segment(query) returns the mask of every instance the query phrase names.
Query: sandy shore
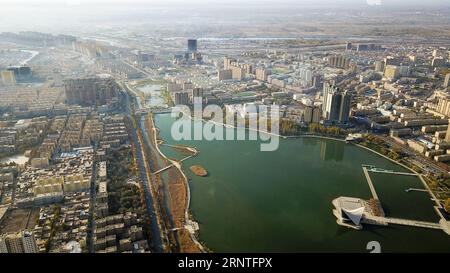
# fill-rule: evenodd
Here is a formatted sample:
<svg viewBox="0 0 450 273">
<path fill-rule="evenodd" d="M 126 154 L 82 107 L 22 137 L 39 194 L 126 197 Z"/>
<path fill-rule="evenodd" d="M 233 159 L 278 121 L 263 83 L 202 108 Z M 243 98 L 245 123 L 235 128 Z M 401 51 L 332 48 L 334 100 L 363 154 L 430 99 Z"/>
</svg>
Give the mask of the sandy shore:
<svg viewBox="0 0 450 273">
<path fill-rule="evenodd" d="M 160 149 L 160 144 L 157 139 L 157 128 L 154 122 L 153 116 L 151 114 L 148 121 L 149 128 L 148 129 L 153 131 L 152 134 L 156 149 L 160 155 L 177 169 L 179 175 L 175 174 L 173 168 L 169 169 L 170 175 L 175 180 L 169 184 L 169 188 L 172 204 L 172 214 L 175 222 L 180 229 L 178 230 L 180 238 L 180 252 L 206 252 L 205 248 L 198 240 L 195 233 L 195 227 L 191 227 L 197 223 L 191 218 L 189 212 L 191 195 L 187 177 L 182 169 L 181 164 L 167 157 Z M 182 190 L 179 186 L 179 180 L 184 186 Z M 180 203 L 185 205 L 180 206 Z M 180 213 L 183 217 L 180 218 Z M 178 221 L 181 219 L 184 221 Z"/>
</svg>

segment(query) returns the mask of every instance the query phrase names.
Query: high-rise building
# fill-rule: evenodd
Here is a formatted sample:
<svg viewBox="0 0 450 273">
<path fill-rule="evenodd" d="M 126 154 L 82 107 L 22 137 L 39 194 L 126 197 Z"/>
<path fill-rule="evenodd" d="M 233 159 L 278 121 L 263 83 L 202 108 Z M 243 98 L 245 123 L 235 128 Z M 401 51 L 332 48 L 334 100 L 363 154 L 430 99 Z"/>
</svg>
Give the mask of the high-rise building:
<svg viewBox="0 0 450 273">
<path fill-rule="evenodd" d="M 197 52 L 197 40 L 195 39 L 188 39 L 188 52 L 191 53 Z"/>
<path fill-rule="evenodd" d="M 328 57 L 328 62 L 331 67 L 337 68 L 348 69 L 350 66 L 350 58 L 342 55 L 336 55 Z"/>
<path fill-rule="evenodd" d="M 16 79 L 15 75 L 13 71 L 5 70 L 0 72 L 2 81 L 4 85 L 12 85 L 16 84 Z"/>
<path fill-rule="evenodd" d="M 176 92 L 171 96 L 173 96 L 173 100 L 175 105 L 185 105 L 189 103 L 189 96 L 188 92 Z"/>
<path fill-rule="evenodd" d="M 19 82 L 25 80 L 25 81 L 31 78 L 32 74 L 31 69 L 29 66 L 11 66 L 13 67 L 9 67 L 5 70 L 13 72 L 14 74 L 15 80 Z"/>
<path fill-rule="evenodd" d="M 446 116 L 450 116 L 450 101 L 448 98 L 442 97 L 440 99 L 439 97 L 438 103 L 436 109 L 437 112 L 441 114 Z"/>
<path fill-rule="evenodd" d="M 322 84 L 322 76 L 320 75 L 314 75 L 312 78 L 312 86 L 315 88 L 320 88 Z"/>
<path fill-rule="evenodd" d="M 237 60 L 233 58 L 225 57 L 224 58 L 224 69 L 226 70 L 231 69 L 231 67 L 235 62 L 236 64 Z"/>
<path fill-rule="evenodd" d="M 17 77 L 31 77 L 32 74 L 31 67 L 27 66 L 18 66 L 13 68 L 13 71 L 15 71 Z"/>
<path fill-rule="evenodd" d="M 305 68 L 303 67 L 299 69 L 300 82 L 303 87 L 310 87 L 312 84 L 312 72 L 309 68 Z"/>
<path fill-rule="evenodd" d="M 387 79 L 392 80 L 398 78 L 400 75 L 400 71 L 398 66 L 392 65 L 386 65 L 384 75 Z"/>
<path fill-rule="evenodd" d="M 35 238 L 32 232 L 28 231 L 21 231 L 21 232 L 9 234 L 5 234 L 0 236 L 0 253 L 37 253 L 38 250 Z"/>
<path fill-rule="evenodd" d="M 66 80 L 64 83 L 66 99 L 69 104 L 78 104 L 84 106 L 88 106 L 103 105 L 108 103 L 112 98 L 116 97 L 119 90 L 117 83 L 115 82 L 113 78 L 83 78 L 81 79 L 76 79 Z"/>
<path fill-rule="evenodd" d="M 382 61 L 377 61 L 374 63 L 375 67 L 375 71 L 380 72 L 384 72 L 384 62 Z"/>
<path fill-rule="evenodd" d="M 218 70 L 218 77 L 219 81 L 228 80 L 232 79 L 232 73 L 231 69 L 226 69 L 222 70 Z"/>
<path fill-rule="evenodd" d="M 346 45 L 346 50 L 352 50 L 353 48 L 353 46 L 351 42 L 347 42 Z"/>
<path fill-rule="evenodd" d="M 323 94 L 323 104 L 322 115 L 325 120 L 332 121 L 344 122 L 348 121 L 350 112 L 351 100 L 351 95 L 347 91 L 343 91 L 337 87 L 328 84 L 328 83 L 324 85 Z"/>
<path fill-rule="evenodd" d="M 232 79 L 237 80 L 243 80 L 245 77 L 245 69 L 238 66 L 231 66 L 232 75 Z"/>
<path fill-rule="evenodd" d="M 313 107 L 311 106 L 306 106 L 304 110 L 303 119 L 304 122 L 307 123 L 311 123 L 312 118 L 313 114 Z"/>
<path fill-rule="evenodd" d="M 447 129 L 447 131 L 445 137 L 445 142 L 446 142 L 450 143 L 450 124 Z"/>
<path fill-rule="evenodd" d="M 23 232 L 22 233 L 22 242 L 24 253 L 37 253 L 38 251 L 36 240 L 33 233 L 31 232 L 25 231 Z"/>
<path fill-rule="evenodd" d="M 263 68 L 257 68 L 255 72 L 256 75 L 256 79 L 262 81 L 267 81 L 269 75 L 269 71 L 267 69 Z"/>
<path fill-rule="evenodd" d="M 311 122 L 314 123 L 319 123 L 321 118 L 321 108 L 319 107 L 314 107 L 313 112 L 312 118 Z"/>
<path fill-rule="evenodd" d="M 236 59 L 232 58 L 224 57 L 224 70 L 231 70 L 232 75 L 232 79 L 237 80 L 243 80 L 246 76 L 248 74 L 252 74 L 253 72 L 252 68 L 253 69 L 251 64 L 245 63 L 239 63 Z M 220 76 L 219 79 L 221 78 Z"/>
<path fill-rule="evenodd" d="M 240 67 L 244 69 L 244 70 L 247 75 L 249 74 L 253 74 L 253 66 L 250 64 L 241 64 Z"/>
<path fill-rule="evenodd" d="M 351 93 L 350 95 L 347 91 L 343 91 L 345 92 L 341 93 L 341 98 L 340 109 L 338 119 L 341 122 L 346 122 L 350 119 L 349 118 L 351 107 Z"/>
<path fill-rule="evenodd" d="M 450 86 L 450 73 L 449 73 L 447 74 L 446 75 L 444 81 L 443 87 L 446 88 Z"/>
<path fill-rule="evenodd" d="M 198 88 L 193 88 L 191 94 L 191 102 L 194 102 L 194 98 L 199 98 L 203 99 L 203 88 L 200 88 L 196 87 Z"/>
<path fill-rule="evenodd" d="M 8 253 L 8 249 L 7 247 L 5 238 L 2 236 L 0 236 L 0 253 Z"/>
<path fill-rule="evenodd" d="M 306 106 L 304 112 L 304 118 L 303 118 L 305 123 L 318 123 L 320 122 L 321 110 L 319 107 L 313 106 Z"/>
</svg>

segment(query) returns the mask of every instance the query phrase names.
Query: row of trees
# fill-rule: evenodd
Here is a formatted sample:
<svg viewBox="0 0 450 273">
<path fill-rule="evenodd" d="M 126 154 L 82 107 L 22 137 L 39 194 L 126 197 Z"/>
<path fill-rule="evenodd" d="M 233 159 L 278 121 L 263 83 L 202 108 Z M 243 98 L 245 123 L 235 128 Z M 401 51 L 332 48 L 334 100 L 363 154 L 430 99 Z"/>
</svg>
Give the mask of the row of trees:
<svg viewBox="0 0 450 273">
<path fill-rule="evenodd" d="M 108 184 L 108 192 L 109 194 L 108 199 L 109 213 L 114 214 L 137 210 L 141 208 L 141 200 L 139 190 L 135 185 L 127 184 L 127 181 L 134 176 L 134 171 L 133 156 L 130 148 L 125 148 L 111 152 L 107 157 L 107 161 L 108 169 L 107 167 L 109 181 Z"/>
<path fill-rule="evenodd" d="M 54 216 L 51 220 L 51 224 L 50 227 L 51 227 L 50 231 L 50 235 L 44 245 L 45 249 L 45 251 L 47 254 L 50 250 L 52 241 L 55 234 L 57 230 L 58 226 L 59 219 L 61 214 L 61 207 L 60 205 L 56 205 L 55 204 L 53 214 L 54 212 Z"/>
<path fill-rule="evenodd" d="M 396 148 L 389 148 L 389 146 L 380 138 L 375 135 L 370 135 L 370 134 L 366 136 L 366 141 L 360 144 L 362 144 L 362 145 L 370 148 L 392 159 L 397 161 L 401 159 L 403 157 L 402 154 L 401 150 L 400 150 Z"/>
<path fill-rule="evenodd" d="M 296 135 L 301 132 L 301 127 L 296 121 L 290 120 L 281 120 L 280 125 L 280 133 L 283 135 Z M 270 127 L 270 122 L 269 125 Z"/>
<path fill-rule="evenodd" d="M 334 135 L 336 136 L 341 135 L 345 135 L 346 133 L 347 132 L 343 129 L 339 127 L 333 126 L 325 126 L 321 124 L 317 123 L 311 123 L 308 128 L 310 133 L 320 134 L 329 135 Z"/>
</svg>

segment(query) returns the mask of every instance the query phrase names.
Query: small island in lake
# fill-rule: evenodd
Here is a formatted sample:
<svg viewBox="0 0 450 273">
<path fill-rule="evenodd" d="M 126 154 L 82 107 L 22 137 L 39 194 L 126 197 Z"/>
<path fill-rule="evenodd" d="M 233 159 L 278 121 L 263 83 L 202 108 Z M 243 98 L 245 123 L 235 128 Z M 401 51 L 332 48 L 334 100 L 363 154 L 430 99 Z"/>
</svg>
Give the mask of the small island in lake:
<svg viewBox="0 0 450 273">
<path fill-rule="evenodd" d="M 194 165 L 190 167 L 191 171 L 198 176 L 204 177 L 208 175 L 208 173 L 206 169 L 199 165 Z"/>
</svg>

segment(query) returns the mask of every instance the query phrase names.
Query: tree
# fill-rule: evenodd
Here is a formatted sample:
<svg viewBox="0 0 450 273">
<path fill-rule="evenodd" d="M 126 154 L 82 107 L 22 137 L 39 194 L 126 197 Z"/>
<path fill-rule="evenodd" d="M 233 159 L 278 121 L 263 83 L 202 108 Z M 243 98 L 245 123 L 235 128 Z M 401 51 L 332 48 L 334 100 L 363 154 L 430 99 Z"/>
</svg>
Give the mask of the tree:
<svg viewBox="0 0 450 273">
<path fill-rule="evenodd" d="M 439 182 L 436 180 L 432 179 L 429 185 L 429 187 L 433 190 L 437 190 L 439 186 Z M 413 166 L 413 170 L 417 171 L 414 169 L 414 168 Z"/>
<path fill-rule="evenodd" d="M 446 203 L 445 201 L 445 206 L 444 207 L 447 212 L 450 213 L 450 198 L 447 198 Z"/>
</svg>

